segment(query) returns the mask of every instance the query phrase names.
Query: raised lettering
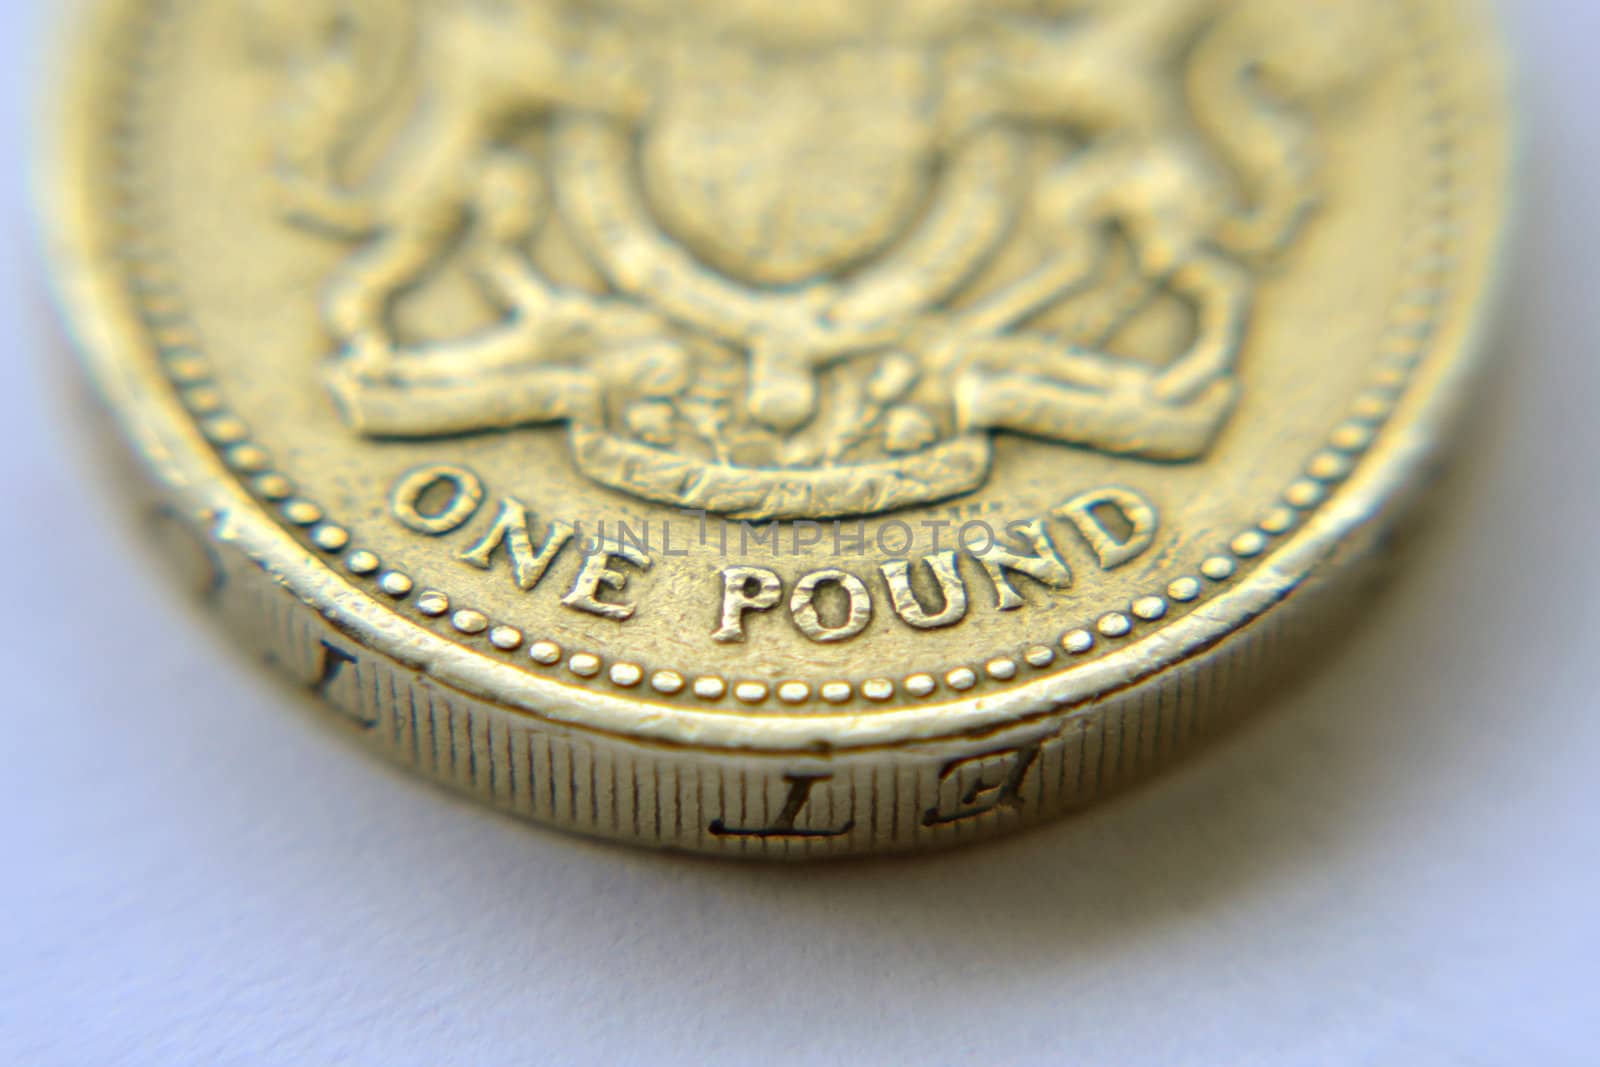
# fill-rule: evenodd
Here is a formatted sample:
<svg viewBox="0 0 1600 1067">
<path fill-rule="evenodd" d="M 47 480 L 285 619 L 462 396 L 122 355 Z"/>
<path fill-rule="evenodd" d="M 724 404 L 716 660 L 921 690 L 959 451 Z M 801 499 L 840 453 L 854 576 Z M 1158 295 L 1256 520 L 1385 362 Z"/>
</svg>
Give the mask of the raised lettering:
<svg viewBox="0 0 1600 1067">
<path fill-rule="evenodd" d="M 969 547 L 971 554 L 985 567 L 995 588 L 998 610 L 1011 611 L 1023 608 L 1025 601 L 1009 581 L 1008 572 L 1021 573 L 1053 589 L 1070 588 L 1073 576 L 1050 537 L 1041 518 L 1009 525 L 1008 532 L 1031 542 L 1034 554 L 1030 556 L 1021 555 L 1004 548 L 995 539 L 982 550 Z"/>
<path fill-rule="evenodd" d="M 870 593 L 860 579 L 844 571 L 831 569 L 812 573 L 802 578 L 796 586 L 790 601 L 791 613 L 796 624 L 807 637 L 821 643 L 839 642 L 856 636 L 862 632 L 871 621 L 873 609 Z M 815 603 L 819 589 L 836 584 L 848 596 L 848 606 L 844 620 L 837 627 L 824 624 Z"/>
<path fill-rule="evenodd" d="M 594 552 L 586 556 L 572 590 L 561 602 L 567 607 L 620 622 L 632 618 L 636 612 L 636 605 L 599 600 L 599 593 L 603 587 L 619 592 L 626 588 L 627 575 L 611 568 L 614 561 L 626 562 L 641 570 L 648 570 L 653 562 L 650 557 L 632 545 L 618 544 L 607 549 Z"/>
<path fill-rule="evenodd" d="M 779 603 L 782 593 L 782 584 L 778 575 L 769 570 L 753 567 L 732 567 L 723 571 L 724 587 L 720 626 L 713 636 L 714 640 L 724 643 L 736 643 L 745 641 L 744 617 L 747 612 L 765 612 Z"/>
<path fill-rule="evenodd" d="M 1146 498 L 1134 491 L 1119 487 L 1107 487 L 1077 496 L 1055 510 L 1055 514 L 1071 523 L 1096 556 L 1104 570 L 1114 570 L 1139 557 L 1153 545 L 1159 523 L 1156 509 Z"/>
<path fill-rule="evenodd" d="M 895 611 L 903 621 L 918 629 L 935 629 L 954 625 L 964 618 L 968 609 L 968 599 L 965 584 L 959 572 L 956 551 L 947 550 L 922 560 L 936 579 L 941 593 L 942 609 L 936 614 L 929 614 L 917 597 L 911 585 L 910 574 L 911 563 L 904 560 L 895 560 L 882 564 L 881 569 L 887 581 Z"/>
<path fill-rule="evenodd" d="M 507 497 L 502 502 L 500 511 L 491 528 L 479 542 L 459 556 L 462 561 L 482 570 L 491 570 L 495 554 L 503 545 L 510 557 L 515 583 L 524 592 L 534 589 L 542 580 L 551 564 L 577 533 L 571 524 L 561 521 L 551 522 L 538 551 L 534 550 L 529 510 L 515 499 Z"/>
<path fill-rule="evenodd" d="M 485 498 L 485 488 L 480 478 L 465 467 L 440 464 L 419 467 L 403 475 L 393 488 L 390 500 L 392 514 L 404 525 L 413 531 L 431 536 L 442 536 L 459 530 L 475 515 Z M 427 511 L 422 510 L 428 498 L 447 493 L 445 498 Z"/>
</svg>

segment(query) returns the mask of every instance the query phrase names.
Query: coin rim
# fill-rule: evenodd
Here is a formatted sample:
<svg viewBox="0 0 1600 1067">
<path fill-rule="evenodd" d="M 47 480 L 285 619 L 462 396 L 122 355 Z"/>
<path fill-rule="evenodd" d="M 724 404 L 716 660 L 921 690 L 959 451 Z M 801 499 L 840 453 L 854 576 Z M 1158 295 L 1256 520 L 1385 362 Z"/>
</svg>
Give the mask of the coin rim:
<svg viewBox="0 0 1600 1067">
<path fill-rule="evenodd" d="M 1461 0 L 1449 17 L 1472 47 L 1450 65 L 1474 70 L 1472 83 L 1453 86 L 1457 109 L 1483 121 L 1472 142 L 1495 175 L 1472 185 L 1487 194 L 1469 209 L 1475 222 L 1494 227 L 1485 255 L 1458 268 L 1430 344 L 1378 438 L 1306 522 L 1199 610 L 1098 658 L 996 693 L 880 710 L 759 714 L 658 704 L 574 686 L 511 665 L 421 627 L 311 553 L 258 502 L 220 459 L 160 371 L 158 354 L 134 306 L 106 235 L 107 223 L 92 174 L 104 105 L 118 40 L 146 0 L 96 0 L 77 6 L 78 31 L 66 45 L 65 84 L 50 142 L 38 156 L 46 251 L 60 302 L 82 360 L 134 447 L 187 511 L 215 518 L 211 536 L 240 549 L 305 603 L 364 646 L 425 671 L 431 679 L 517 713 L 573 728 L 673 746 L 782 753 L 866 750 L 1008 731 L 1033 721 L 1089 714 L 1095 704 L 1218 647 L 1282 603 L 1419 477 L 1433 459 L 1484 355 L 1487 332 L 1503 286 L 1514 170 L 1506 62 L 1492 10 L 1481 0 Z"/>
</svg>

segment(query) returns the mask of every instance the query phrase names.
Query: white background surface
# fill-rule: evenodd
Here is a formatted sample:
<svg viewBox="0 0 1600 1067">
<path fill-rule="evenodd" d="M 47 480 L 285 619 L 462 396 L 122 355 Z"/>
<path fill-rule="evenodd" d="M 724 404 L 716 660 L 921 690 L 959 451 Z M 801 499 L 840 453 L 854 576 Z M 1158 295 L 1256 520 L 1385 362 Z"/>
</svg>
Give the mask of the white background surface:
<svg viewBox="0 0 1600 1067">
<path fill-rule="evenodd" d="M 929 859 L 794 870 L 734 866 L 581 843 L 489 814 L 357 752 L 232 657 L 154 580 L 74 453 L 75 417 L 51 365 L 66 358 L 50 332 L 21 191 L 21 120 L 42 2 L 4 0 L 6 147 L 0 414 L 4 517 L 0 533 L 0 1063 L 47 1064 L 790 1062 L 1540 1065 L 1600 1063 L 1600 473 L 1600 117 L 1600 4 L 1579 0 L 1508 2 L 1527 100 L 1526 204 L 1499 373 L 1454 495 L 1402 583 L 1373 610 L 1353 643 L 1270 716 L 1161 782 L 1083 818 L 997 845 Z"/>
</svg>

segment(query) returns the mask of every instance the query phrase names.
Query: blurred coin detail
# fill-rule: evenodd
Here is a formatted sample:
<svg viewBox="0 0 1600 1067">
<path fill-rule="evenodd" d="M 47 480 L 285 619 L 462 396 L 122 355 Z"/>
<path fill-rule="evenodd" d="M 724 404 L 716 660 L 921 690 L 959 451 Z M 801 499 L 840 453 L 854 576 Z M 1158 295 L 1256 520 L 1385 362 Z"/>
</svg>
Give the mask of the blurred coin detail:
<svg viewBox="0 0 1600 1067">
<path fill-rule="evenodd" d="M 877 3 L 578 0 L 99 0 L 87 34 L 52 192 L 61 277 L 95 380 L 149 466 L 166 514 L 187 522 L 217 554 L 209 601 L 231 627 L 373 747 L 510 810 L 572 829 L 663 846 L 778 857 L 911 849 L 992 833 L 1082 805 L 1151 769 L 1256 700 L 1257 686 L 1339 604 L 1441 440 L 1471 364 L 1497 254 L 1507 165 L 1498 58 L 1482 13 L 1465 0 L 883 0 Z"/>
</svg>

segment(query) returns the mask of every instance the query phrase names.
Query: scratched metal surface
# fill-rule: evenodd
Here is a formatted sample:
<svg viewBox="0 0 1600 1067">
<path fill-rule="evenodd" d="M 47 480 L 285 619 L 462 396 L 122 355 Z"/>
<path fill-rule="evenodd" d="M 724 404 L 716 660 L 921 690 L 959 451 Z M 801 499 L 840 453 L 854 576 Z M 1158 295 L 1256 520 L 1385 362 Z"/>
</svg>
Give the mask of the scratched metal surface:
<svg viewBox="0 0 1600 1067">
<path fill-rule="evenodd" d="M 0 1061 L 21 1063 L 628 1062 L 862 1061 L 1040 1063 L 1587 1063 L 1600 1038 L 1592 1010 L 1600 857 L 1600 672 L 1595 668 L 1600 520 L 1593 479 L 1600 312 L 1588 290 L 1600 267 L 1600 128 L 1589 110 L 1600 9 L 1554 0 L 1507 4 L 1527 104 L 1525 201 L 1499 372 L 1450 496 L 1403 580 L 1344 651 L 1268 717 L 1172 777 L 1081 818 L 1009 842 L 926 859 L 779 871 L 641 854 L 530 830 L 442 795 L 342 747 L 310 716 L 283 715 L 283 694 L 243 667 L 162 591 L 81 452 L 83 433 L 32 256 L 19 157 L 45 2 L 17 0 L 2 13 L 5 122 L 3 306 L 11 341 L 0 365 L 8 609 L 0 618 L 4 672 L 0 912 Z"/>
</svg>

